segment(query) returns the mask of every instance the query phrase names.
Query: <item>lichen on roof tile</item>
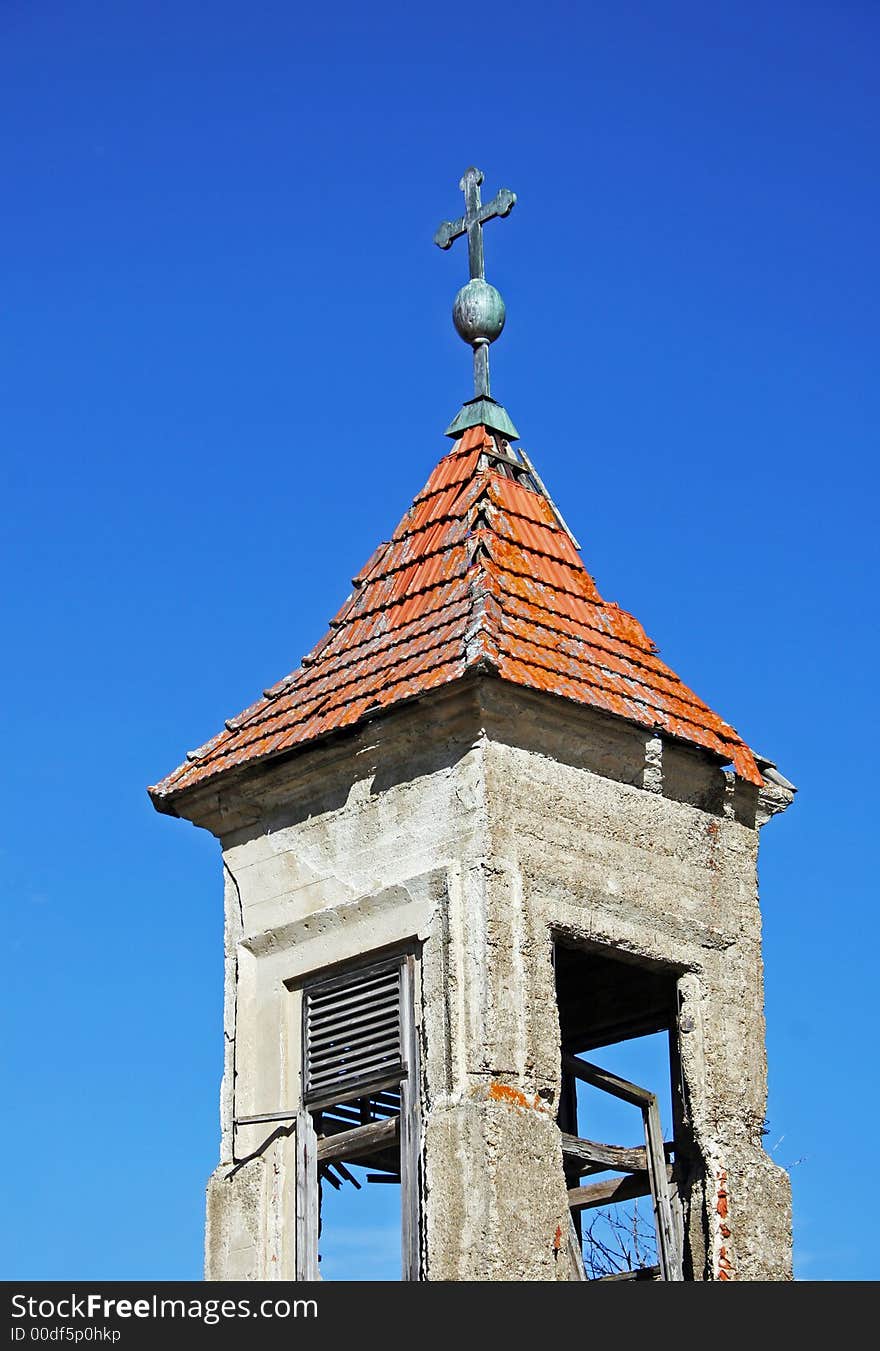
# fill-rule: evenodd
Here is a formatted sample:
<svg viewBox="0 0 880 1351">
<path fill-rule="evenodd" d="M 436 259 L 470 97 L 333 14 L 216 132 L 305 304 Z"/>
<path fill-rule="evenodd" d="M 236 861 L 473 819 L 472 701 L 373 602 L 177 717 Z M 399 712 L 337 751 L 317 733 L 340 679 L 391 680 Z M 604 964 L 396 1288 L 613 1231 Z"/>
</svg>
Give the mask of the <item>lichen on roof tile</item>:
<svg viewBox="0 0 880 1351">
<path fill-rule="evenodd" d="M 655 645 L 635 618 L 600 596 L 553 504 L 536 486 L 524 463 L 518 474 L 515 454 L 485 427 L 471 427 L 438 464 L 389 539 L 378 546 L 352 583 L 354 589 L 298 669 L 281 679 L 149 791 L 158 809 L 174 813 L 176 800 L 187 791 L 356 725 L 364 718 L 462 678 L 471 669 L 490 669 L 501 679 L 600 710 L 695 745 L 732 762 L 738 774 L 756 785 L 763 782 L 753 755 L 743 740 L 662 662 Z"/>
</svg>

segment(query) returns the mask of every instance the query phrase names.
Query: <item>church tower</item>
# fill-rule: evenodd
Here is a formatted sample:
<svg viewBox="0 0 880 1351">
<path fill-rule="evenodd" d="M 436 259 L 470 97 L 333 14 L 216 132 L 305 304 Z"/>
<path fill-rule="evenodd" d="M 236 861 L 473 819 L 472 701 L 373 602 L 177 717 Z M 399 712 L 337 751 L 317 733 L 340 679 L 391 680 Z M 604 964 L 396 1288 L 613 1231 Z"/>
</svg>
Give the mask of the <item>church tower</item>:
<svg viewBox="0 0 880 1351">
<path fill-rule="evenodd" d="M 756 877 L 759 828 L 791 802 L 795 789 L 667 667 L 637 620 L 600 596 L 573 537 L 504 410 L 490 395 L 488 348 L 504 327 L 504 302 L 484 278 L 482 227 L 516 203 L 505 189 L 484 206 L 477 169 L 463 177 L 465 215 L 436 232 L 441 249 L 467 235 L 471 278 L 455 299 L 455 326 L 474 351 L 475 392 L 447 430 L 453 442 L 391 535 L 367 561 L 328 630 L 299 665 L 149 791 L 156 809 L 211 831 L 221 842 L 225 883 L 225 1068 L 221 1098 L 221 1160 L 207 1187 L 206 1274 L 209 1279 L 320 1280 L 329 1191 L 368 1178 L 398 1188 L 403 1278 L 410 1280 L 584 1280 L 608 1274 L 589 1252 L 593 1217 L 640 1204 L 651 1236 L 647 1253 L 613 1275 L 672 1280 L 791 1278 L 789 1179 L 762 1149 L 766 1086 L 761 936 Z M 664 1082 L 633 1082 L 608 1066 L 616 1048 L 645 1037 L 663 1038 Z M 595 1130 L 593 1104 L 608 1101 L 631 1115 L 630 1135 L 613 1144 Z"/>
</svg>

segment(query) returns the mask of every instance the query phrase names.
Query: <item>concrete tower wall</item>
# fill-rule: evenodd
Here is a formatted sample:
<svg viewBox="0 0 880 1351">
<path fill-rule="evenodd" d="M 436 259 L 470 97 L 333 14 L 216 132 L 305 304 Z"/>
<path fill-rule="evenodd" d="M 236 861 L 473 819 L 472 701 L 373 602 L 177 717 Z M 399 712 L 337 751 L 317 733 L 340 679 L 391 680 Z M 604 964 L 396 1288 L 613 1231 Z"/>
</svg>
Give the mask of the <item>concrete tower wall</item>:
<svg viewBox="0 0 880 1351">
<path fill-rule="evenodd" d="M 209 1183 L 205 1273 L 212 1279 L 292 1279 L 295 1273 L 295 1151 L 287 1125 L 233 1125 L 233 1118 L 297 1108 L 301 1094 L 300 979 L 336 964 L 413 939 L 422 944 L 415 1001 L 422 1077 L 422 1272 L 427 1279 L 570 1279 L 566 1246 L 569 1218 L 559 1130 L 560 1044 L 552 955 L 556 937 L 668 971 L 678 983 L 681 1064 L 687 1122 L 698 1167 L 686 1194 L 685 1267 L 694 1278 L 788 1279 L 791 1253 L 788 1181 L 760 1147 L 766 1097 L 760 922 L 756 888 L 758 825 L 787 802 L 778 788 L 760 793 L 722 770 L 709 755 L 663 741 L 620 720 L 479 677 L 232 783 L 190 795 L 181 812 L 221 837 L 226 879 L 226 1061 L 221 1104 L 221 1163 Z"/>
</svg>

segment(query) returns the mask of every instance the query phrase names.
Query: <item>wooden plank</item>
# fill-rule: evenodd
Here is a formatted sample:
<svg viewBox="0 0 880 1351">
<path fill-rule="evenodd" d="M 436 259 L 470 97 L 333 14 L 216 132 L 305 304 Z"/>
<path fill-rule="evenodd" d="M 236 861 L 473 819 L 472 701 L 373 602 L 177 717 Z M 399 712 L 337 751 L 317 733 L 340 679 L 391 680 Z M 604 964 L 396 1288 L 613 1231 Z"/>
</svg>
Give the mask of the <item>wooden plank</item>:
<svg viewBox="0 0 880 1351">
<path fill-rule="evenodd" d="M 564 1053 L 562 1057 L 562 1068 L 582 1081 L 643 1109 L 648 1106 L 654 1095 L 647 1090 L 622 1079 L 595 1065 L 568 1054 Z"/>
<path fill-rule="evenodd" d="M 309 992 L 308 1001 L 308 1017 L 310 1022 L 322 1022 L 356 1006 L 360 1008 L 374 1007 L 396 1001 L 399 990 L 399 982 L 394 972 L 379 980 L 368 982 L 351 982 L 339 987 L 339 990 L 322 997 Z"/>
<path fill-rule="evenodd" d="M 577 1130 L 577 1096 L 576 1081 L 572 1075 L 564 1072 L 561 1077 L 561 1084 L 558 1117 L 559 1126 L 561 1131 L 571 1134 Z"/>
<path fill-rule="evenodd" d="M 354 1073 L 361 1074 L 378 1066 L 401 1064 L 398 1036 L 395 1034 L 393 1039 L 383 1043 L 341 1053 L 337 1051 L 312 1067 L 311 1084 L 317 1090 L 329 1082 L 345 1082 Z"/>
<path fill-rule="evenodd" d="M 341 1033 L 323 1041 L 313 1042 L 310 1047 L 310 1069 L 315 1078 L 334 1065 L 342 1067 L 358 1056 L 363 1056 L 377 1050 L 387 1051 L 399 1047 L 400 1038 L 395 1011 L 394 1025 L 381 1024 L 377 1026 L 358 1030 L 349 1036 Z"/>
<path fill-rule="evenodd" d="M 381 1074 L 365 1076 L 333 1086 L 322 1092 L 312 1091 L 305 1094 L 305 1101 L 315 1110 L 357 1101 L 361 1098 L 373 1094 L 381 1088 L 397 1088 L 405 1071 L 398 1068 Z"/>
<path fill-rule="evenodd" d="M 346 963 L 346 970 L 337 976 L 325 977 L 309 982 L 304 988 L 307 994 L 316 1001 L 323 1002 L 326 996 L 334 991 L 362 986 L 372 986 L 378 981 L 386 978 L 400 966 L 400 957 L 392 957 L 380 963 L 370 962 L 362 966 L 350 967 Z"/>
<path fill-rule="evenodd" d="M 403 1060 L 399 1049 L 400 1043 L 399 1033 L 396 1026 L 392 1029 L 381 1027 L 367 1030 L 367 1035 L 354 1035 L 350 1038 L 341 1035 L 330 1042 L 310 1045 L 309 1082 L 314 1084 L 329 1071 L 344 1075 L 348 1066 L 358 1060 L 365 1060 L 377 1053 L 385 1054 L 392 1063 L 399 1063 Z"/>
<path fill-rule="evenodd" d="M 318 1179 L 316 1137 L 311 1113 L 302 1109 L 297 1115 L 295 1141 L 296 1172 L 295 1187 L 295 1265 L 296 1279 L 300 1281 L 313 1281 L 319 1279 L 318 1266 Z"/>
<path fill-rule="evenodd" d="M 303 1075 L 306 1101 L 342 1099 L 355 1080 L 385 1077 L 402 1064 L 399 1008 L 402 959 L 397 958 L 351 974 L 347 974 L 304 988 Z"/>
<path fill-rule="evenodd" d="M 594 1278 L 600 1281 L 658 1280 L 662 1278 L 659 1265 L 653 1265 L 635 1270 L 613 1273 L 600 1277 Z"/>
<path fill-rule="evenodd" d="M 381 1001 L 376 1001 L 368 1008 L 359 1013 L 352 1014 L 345 1010 L 336 1010 L 323 1016 L 319 1019 L 313 1015 L 309 1018 L 310 1036 L 315 1042 L 342 1027 L 346 1032 L 361 1025 L 381 1020 L 389 1022 L 394 1019 L 399 996 L 396 990 Z"/>
<path fill-rule="evenodd" d="M 371 1168 L 383 1173 L 393 1173 L 399 1177 L 400 1167 L 400 1157 L 399 1146 L 379 1152 L 363 1161 L 363 1166 Z"/>
<path fill-rule="evenodd" d="M 669 1028 L 668 1039 L 670 1065 L 672 1121 L 674 1138 L 676 1142 L 676 1173 L 682 1177 L 687 1176 L 691 1169 L 692 1134 L 688 1115 L 679 1035 L 678 1031 L 681 1001 L 680 984 L 676 984 L 676 1015 L 673 1026 Z M 673 1188 L 671 1197 L 672 1213 L 676 1237 L 676 1247 L 683 1264 L 684 1250 L 684 1222 L 683 1209 L 677 1189 Z"/>
<path fill-rule="evenodd" d="M 394 1010 L 393 1024 L 384 1023 L 356 1030 L 349 1036 L 345 1032 L 335 1033 L 326 1039 L 313 1040 L 310 1044 L 310 1069 L 316 1075 L 326 1068 L 328 1062 L 342 1064 L 357 1054 L 362 1054 L 376 1047 L 399 1046 L 400 1040 L 397 1011 Z"/>
<path fill-rule="evenodd" d="M 668 1281 L 682 1281 L 682 1261 L 677 1239 L 677 1230 L 673 1220 L 659 1112 L 656 1097 L 652 1094 L 651 1099 L 643 1111 L 648 1161 L 648 1172 L 654 1209 L 661 1271 L 661 1279 Z"/>
<path fill-rule="evenodd" d="M 333 1102 L 350 1102 L 352 1097 L 367 1097 L 360 1085 L 369 1084 L 381 1076 L 394 1082 L 403 1076 L 403 1069 L 397 1056 L 390 1061 L 384 1061 L 380 1056 L 363 1062 L 349 1073 L 339 1073 L 335 1074 L 331 1071 L 325 1072 L 316 1084 L 311 1084 L 307 1099 L 312 1105 L 319 1096 L 329 1104 Z M 353 1093 L 353 1089 L 361 1089 L 361 1092 Z"/>
<path fill-rule="evenodd" d="M 651 1195 L 650 1180 L 646 1172 L 625 1177 L 609 1179 L 568 1190 L 569 1208 L 585 1210 Z M 672 1167 L 667 1167 L 667 1179 L 672 1177 Z"/>
<path fill-rule="evenodd" d="M 280 1111 L 246 1116 L 236 1118 L 234 1122 L 236 1127 L 247 1125 L 276 1122 L 295 1121 L 298 1115 L 297 1111 L 284 1110 Z"/>
<path fill-rule="evenodd" d="M 401 1081 L 400 1139 L 402 1280 L 419 1282 L 421 1275 L 420 1191 L 421 1124 L 419 1056 L 415 1017 L 415 958 L 410 954 L 404 960 L 401 970 L 401 996 L 400 1000 L 402 1053 L 410 1073 Z"/>
<path fill-rule="evenodd" d="M 576 1161 L 595 1169 L 614 1169 L 627 1172 L 644 1172 L 647 1168 L 646 1147 L 640 1146 L 630 1148 L 598 1142 L 566 1134 L 562 1134 L 562 1150 L 566 1161 Z"/>
<path fill-rule="evenodd" d="M 360 1182 L 341 1161 L 337 1160 L 334 1164 L 327 1166 L 333 1168 L 344 1180 L 349 1182 L 356 1190 L 362 1190 L 362 1185 Z"/>
<path fill-rule="evenodd" d="M 332 1133 L 327 1129 L 328 1123 L 335 1128 L 342 1129 L 353 1126 L 359 1126 L 367 1123 L 360 1111 L 353 1107 L 334 1106 L 329 1108 L 323 1109 L 317 1114 L 322 1119 L 316 1123 L 321 1135 Z"/>
<path fill-rule="evenodd" d="M 562 1132 L 562 1148 L 566 1163 L 578 1165 L 577 1171 L 581 1177 L 610 1169 L 626 1172 L 641 1172 L 647 1169 L 647 1155 L 645 1146 L 624 1147 L 574 1136 Z M 663 1146 L 666 1161 L 670 1161 L 675 1149 L 673 1141 L 666 1141 Z"/>
<path fill-rule="evenodd" d="M 384 972 L 371 975 L 352 973 L 339 977 L 330 985 L 309 987 L 308 992 L 310 1010 L 324 1009 L 330 1007 L 336 1007 L 339 1001 L 347 1003 L 364 991 L 382 990 L 397 983 L 397 970 L 390 968 Z"/>
<path fill-rule="evenodd" d="M 570 1209 L 569 1216 L 569 1225 L 568 1246 L 570 1262 L 574 1281 L 584 1281 L 588 1279 L 584 1263 L 581 1238 L 575 1225 L 574 1216 Z"/>
<path fill-rule="evenodd" d="M 518 446 L 519 452 L 529 472 L 550 506 L 561 528 L 568 537 L 576 550 L 580 550 L 579 544 L 545 486 L 533 464 L 524 450 Z"/>
<path fill-rule="evenodd" d="M 352 1160 L 374 1152 L 396 1141 L 398 1137 L 398 1117 L 385 1120 L 333 1133 L 318 1140 L 316 1154 L 317 1162 L 329 1162 L 335 1159 Z"/>
<path fill-rule="evenodd" d="M 580 1080 L 641 1108 L 646 1141 L 645 1151 L 622 1151 L 612 1146 L 597 1146 L 592 1142 L 568 1139 L 568 1150 L 563 1139 L 563 1151 L 566 1157 L 580 1157 L 589 1166 L 593 1166 L 602 1159 L 589 1156 L 590 1150 L 607 1152 L 613 1148 L 621 1160 L 608 1166 L 625 1167 L 624 1157 L 629 1154 L 630 1162 L 641 1153 L 644 1160 L 642 1166 L 652 1199 L 658 1248 L 660 1279 L 670 1281 L 682 1281 L 682 1256 L 678 1237 L 680 1228 L 674 1220 L 667 1175 L 666 1148 L 663 1140 L 656 1095 L 596 1066 L 565 1053 L 562 1057 L 562 1069 Z M 575 1197 L 578 1208 L 584 1208 L 588 1201 Z M 624 1199 L 618 1186 L 614 1199 Z M 577 1190 L 596 1191 L 589 1188 Z"/>
<path fill-rule="evenodd" d="M 373 1095 L 377 1104 L 388 1106 L 395 1108 L 399 1107 L 399 1102 L 400 1094 L 392 1091 L 382 1091 Z"/>
</svg>

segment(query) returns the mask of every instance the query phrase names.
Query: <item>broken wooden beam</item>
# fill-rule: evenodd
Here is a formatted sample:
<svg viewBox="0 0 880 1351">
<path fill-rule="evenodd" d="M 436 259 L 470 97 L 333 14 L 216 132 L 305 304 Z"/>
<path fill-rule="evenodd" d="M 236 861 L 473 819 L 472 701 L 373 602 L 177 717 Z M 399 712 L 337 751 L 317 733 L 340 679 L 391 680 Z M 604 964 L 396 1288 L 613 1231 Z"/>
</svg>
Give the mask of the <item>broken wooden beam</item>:
<svg viewBox="0 0 880 1351">
<path fill-rule="evenodd" d="M 630 1173 L 645 1172 L 647 1168 L 647 1155 L 645 1146 L 626 1147 L 598 1142 L 562 1133 L 562 1151 L 566 1162 L 573 1161 L 595 1170 L 602 1169 L 613 1169 Z"/>
<path fill-rule="evenodd" d="M 398 1139 L 399 1119 L 395 1117 L 382 1121 L 338 1132 L 319 1139 L 317 1145 L 317 1158 L 319 1163 L 339 1159 L 350 1160 L 367 1155 L 372 1154 Z"/>
<path fill-rule="evenodd" d="M 570 1209 L 588 1209 L 650 1195 L 651 1189 L 648 1175 L 645 1171 L 622 1178 L 615 1178 L 568 1190 L 568 1200 Z M 673 1169 L 667 1166 L 667 1179 L 671 1181 Z"/>
<path fill-rule="evenodd" d="M 615 1281 L 644 1280 L 659 1281 L 661 1269 L 659 1265 L 654 1265 L 633 1270 L 611 1273 L 594 1279 L 601 1281 Z"/>
<path fill-rule="evenodd" d="M 582 1174 L 610 1169 L 632 1173 L 646 1171 L 648 1166 L 645 1146 L 625 1147 L 601 1142 L 597 1142 L 563 1133 L 562 1138 L 562 1150 L 565 1161 L 578 1163 Z M 667 1161 L 674 1150 L 674 1142 L 669 1141 L 662 1144 Z"/>
</svg>

